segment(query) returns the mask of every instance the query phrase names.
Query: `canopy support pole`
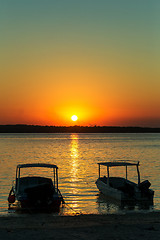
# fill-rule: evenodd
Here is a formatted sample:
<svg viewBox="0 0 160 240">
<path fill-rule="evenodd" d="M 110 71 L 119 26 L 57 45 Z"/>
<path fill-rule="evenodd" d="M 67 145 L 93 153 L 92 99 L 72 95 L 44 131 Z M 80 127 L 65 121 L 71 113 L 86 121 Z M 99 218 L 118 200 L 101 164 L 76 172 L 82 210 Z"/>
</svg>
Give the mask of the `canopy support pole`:
<svg viewBox="0 0 160 240">
<path fill-rule="evenodd" d="M 140 176 L 139 167 L 139 163 L 138 161 L 137 167 L 138 179 L 138 184 L 140 184 Z"/>
<path fill-rule="evenodd" d="M 107 183 L 109 186 L 109 166 L 107 166 Z"/>
<path fill-rule="evenodd" d="M 126 167 L 126 181 L 127 179 L 127 165 Z"/>
<path fill-rule="evenodd" d="M 99 179 L 100 177 L 100 163 L 99 165 Z"/>
</svg>

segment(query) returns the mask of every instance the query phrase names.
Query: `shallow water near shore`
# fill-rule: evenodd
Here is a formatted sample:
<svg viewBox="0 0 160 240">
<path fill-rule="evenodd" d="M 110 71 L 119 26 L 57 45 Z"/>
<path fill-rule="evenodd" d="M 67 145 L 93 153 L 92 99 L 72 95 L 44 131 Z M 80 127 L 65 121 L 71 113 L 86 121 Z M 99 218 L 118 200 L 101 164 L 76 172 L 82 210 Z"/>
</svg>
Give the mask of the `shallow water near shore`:
<svg viewBox="0 0 160 240">
<path fill-rule="evenodd" d="M 8 212 L 8 208 L 7 197 L 12 185 L 12 182 L 15 178 L 15 172 L 17 164 L 24 163 L 49 163 L 56 164 L 59 169 L 59 187 L 67 205 L 60 212 L 61 215 L 76 214 L 103 214 L 132 212 L 145 211 L 160 210 L 160 192 L 159 188 L 160 184 L 160 134 L 119 134 L 114 134 L 98 133 L 96 134 L 0 134 L 0 185 L 0 214 L 2 215 L 13 214 Z M 128 206 L 119 206 L 116 204 L 107 200 L 100 195 L 95 183 L 98 176 L 98 169 L 97 162 L 111 161 L 114 160 L 129 160 L 140 161 L 140 165 L 141 181 L 148 179 L 151 183 L 151 187 L 155 192 L 154 203 L 154 207 Z M 136 168 L 129 168 L 128 177 L 137 182 Z M 125 169 L 121 168 L 120 169 L 114 168 L 111 172 L 111 176 L 120 175 L 125 175 Z M 29 173 L 34 175 L 34 172 Z"/>
</svg>

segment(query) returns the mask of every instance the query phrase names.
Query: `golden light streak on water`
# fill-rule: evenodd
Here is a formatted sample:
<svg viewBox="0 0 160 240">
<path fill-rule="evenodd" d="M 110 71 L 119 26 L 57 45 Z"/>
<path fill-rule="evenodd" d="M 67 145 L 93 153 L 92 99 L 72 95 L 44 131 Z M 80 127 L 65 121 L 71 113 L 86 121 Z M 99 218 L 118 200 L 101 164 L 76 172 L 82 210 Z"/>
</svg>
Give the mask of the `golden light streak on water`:
<svg viewBox="0 0 160 240">
<path fill-rule="evenodd" d="M 78 135 L 76 134 L 72 134 L 71 137 L 71 146 L 70 150 L 71 154 L 70 155 L 72 160 L 71 173 L 73 177 L 72 178 L 73 182 L 78 180 L 77 172 L 78 164 L 78 159 L 79 155 L 78 150 Z"/>
</svg>

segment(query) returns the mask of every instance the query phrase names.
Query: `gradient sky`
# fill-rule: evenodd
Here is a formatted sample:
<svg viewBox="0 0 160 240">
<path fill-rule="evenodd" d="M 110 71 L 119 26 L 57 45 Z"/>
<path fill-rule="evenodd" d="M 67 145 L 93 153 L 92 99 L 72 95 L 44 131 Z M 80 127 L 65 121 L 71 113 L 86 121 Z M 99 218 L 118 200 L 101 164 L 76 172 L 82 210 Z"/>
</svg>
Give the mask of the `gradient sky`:
<svg viewBox="0 0 160 240">
<path fill-rule="evenodd" d="M 160 13 L 160 0 L 154 0 L 38 0 L 0 0 L 0 124 L 21 124 L 58 125 L 76 125 L 70 119 L 73 114 L 78 116 L 77 125 L 136 126 L 143 126 L 160 127 Z"/>
</svg>

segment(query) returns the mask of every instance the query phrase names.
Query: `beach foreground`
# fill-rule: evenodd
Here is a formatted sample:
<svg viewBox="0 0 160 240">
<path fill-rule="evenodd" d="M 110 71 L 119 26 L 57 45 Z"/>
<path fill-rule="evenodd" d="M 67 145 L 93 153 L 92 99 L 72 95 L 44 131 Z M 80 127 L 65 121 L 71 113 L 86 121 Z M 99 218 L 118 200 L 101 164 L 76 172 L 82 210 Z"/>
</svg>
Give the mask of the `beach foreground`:
<svg viewBox="0 0 160 240">
<path fill-rule="evenodd" d="M 39 239 L 56 239 L 60 240 L 63 239 L 88 239 L 96 240 L 109 239 L 121 239 L 119 240 L 128 239 L 132 240 L 137 239 L 151 240 L 149 239 L 160 239 L 160 212 L 152 212 L 150 213 L 133 213 L 121 215 L 89 215 L 67 216 L 54 216 L 45 214 L 29 215 L 8 216 L 4 216 L 0 217 L 0 239 L 7 240 L 22 239 L 26 240 L 30 239 L 34 240 Z"/>
</svg>

